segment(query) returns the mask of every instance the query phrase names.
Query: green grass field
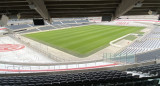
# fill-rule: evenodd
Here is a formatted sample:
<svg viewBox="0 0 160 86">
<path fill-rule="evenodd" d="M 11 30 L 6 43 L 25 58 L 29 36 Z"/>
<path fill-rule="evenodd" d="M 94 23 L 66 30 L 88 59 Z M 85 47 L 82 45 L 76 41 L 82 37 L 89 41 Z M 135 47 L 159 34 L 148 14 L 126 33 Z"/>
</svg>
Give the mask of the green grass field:
<svg viewBox="0 0 160 86">
<path fill-rule="evenodd" d="M 134 41 L 137 37 L 133 35 L 130 35 L 124 38 L 124 39 L 133 41 L 133 39 Z"/>
<path fill-rule="evenodd" d="M 88 25 L 90 26 L 75 27 L 66 29 L 56 30 L 51 31 L 43 32 L 28 34 L 24 35 L 24 36 L 40 42 L 48 45 L 61 50 L 65 52 L 67 52 L 76 56 L 83 57 L 84 57 L 96 52 L 97 51 L 104 48 L 109 45 L 109 42 L 125 35 L 131 33 L 136 33 L 140 31 L 140 30 L 144 28 L 145 27 L 138 27 L 120 26 L 115 26 L 97 25 Z"/>
</svg>

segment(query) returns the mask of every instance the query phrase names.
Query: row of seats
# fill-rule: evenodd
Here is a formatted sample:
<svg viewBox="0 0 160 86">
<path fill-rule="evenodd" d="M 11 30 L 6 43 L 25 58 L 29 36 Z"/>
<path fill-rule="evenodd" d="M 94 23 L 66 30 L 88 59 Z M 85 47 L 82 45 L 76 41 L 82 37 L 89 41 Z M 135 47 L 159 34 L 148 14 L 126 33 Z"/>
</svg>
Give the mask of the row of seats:
<svg viewBox="0 0 160 86">
<path fill-rule="evenodd" d="M 114 85 L 119 84 L 117 83 L 121 83 L 137 81 L 139 80 L 139 76 L 138 75 L 132 76 L 132 74 L 128 74 L 125 72 L 114 70 L 110 71 L 106 71 L 92 72 L 81 73 L 71 74 L 65 74 L 53 75 L 49 75 L 39 76 L 41 75 L 33 76 L 18 76 L 4 77 L 0 77 L 0 85 L 19 85 L 36 86 L 34 85 L 43 86 L 41 85 L 50 86 L 77 86 L 75 85 L 82 86 L 89 86 L 93 85 L 102 84 L 114 83 Z"/>
<path fill-rule="evenodd" d="M 141 54 L 138 54 L 136 55 L 137 61 L 138 62 L 150 61 L 153 60 L 160 59 L 159 54 L 160 56 L 160 50 L 158 49 L 156 50 L 155 50 Z"/>
<path fill-rule="evenodd" d="M 59 19 L 61 20 L 55 21 L 52 23 L 53 25 L 58 24 L 71 24 L 84 23 L 88 23 L 90 22 L 86 19 L 82 20 L 63 20 Z"/>
<path fill-rule="evenodd" d="M 127 71 L 130 71 L 144 74 L 148 74 L 152 76 L 155 76 L 160 77 L 160 64 L 156 64 L 152 65 L 144 66 L 132 68 L 127 69 Z"/>
<path fill-rule="evenodd" d="M 136 54 L 138 64 L 140 62 L 142 62 L 152 60 L 158 59 L 160 58 L 159 55 L 160 50 L 159 52 L 159 50 L 155 51 L 152 50 L 155 50 L 160 48 L 160 39 L 159 41 L 160 35 L 155 33 L 156 32 L 160 32 L 160 28 L 158 27 L 157 27 L 153 29 L 152 28 L 151 32 L 143 37 L 138 42 L 138 40 L 133 43 L 127 47 L 125 48 L 127 49 L 122 50 L 119 54 L 126 56 L 127 53 L 127 55 L 130 54 Z M 139 55 L 138 53 L 142 53 L 142 54 Z M 149 52 L 147 51 L 152 51 L 154 52 Z M 143 53 L 144 52 L 148 52 L 147 53 Z"/>
<path fill-rule="evenodd" d="M 89 18 L 85 17 L 80 17 L 82 18 L 52 18 L 53 21 L 74 21 L 83 20 L 87 20 Z"/>
<path fill-rule="evenodd" d="M 32 29 L 21 31 L 21 33 L 27 33 L 40 31 L 47 30 L 51 30 L 60 28 L 64 28 L 76 26 L 86 25 L 84 24 L 55 24 L 53 25 L 52 23 L 52 26 L 48 26 L 40 27 L 37 29 L 38 28 Z"/>
<path fill-rule="evenodd" d="M 30 27 L 30 26 L 26 24 L 23 24 L 19 25 L 15 25 L 7 26 L 7 28 L 14 30 L 16 30 L 26 28 Z"/>
<path fill-rule="evenodd" d="M 159 83 L 159 79 L 155 79 L 151 80 L 142 80 L 130 82 L 118 83 L 111 83 L 96 85 L 99 86 L 160 86 Z"/>
</svg>

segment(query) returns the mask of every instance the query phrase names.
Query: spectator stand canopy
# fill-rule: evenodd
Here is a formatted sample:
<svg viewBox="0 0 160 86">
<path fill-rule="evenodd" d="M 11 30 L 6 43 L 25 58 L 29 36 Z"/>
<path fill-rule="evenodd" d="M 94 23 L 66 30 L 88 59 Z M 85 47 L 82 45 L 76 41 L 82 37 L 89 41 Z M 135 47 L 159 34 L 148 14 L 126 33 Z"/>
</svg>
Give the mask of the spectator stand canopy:
<svg viewBox="0 0 160 86">
<path fill-rule="evenodd" d="M 51 18 L 73 17 L 87 17 L 106 16 L 111 16 L 112 18 L 112 20 L 117 18 L 123 15 L 148 15 L 149 10 L 150 11 L 154 11 L 152 12 L 159 14 L 160 12 L 159 7 L 160 9 L 160 1 L 158 0 L 1 0 L 0 3 L 0 14 L 5 14 L 11 18 L 16 18 L 12 16 L 18 16 L 16 17 L 24 19 L 27 18 L 42 18 L 46 20 L 51 21 Z"/>
</svg>

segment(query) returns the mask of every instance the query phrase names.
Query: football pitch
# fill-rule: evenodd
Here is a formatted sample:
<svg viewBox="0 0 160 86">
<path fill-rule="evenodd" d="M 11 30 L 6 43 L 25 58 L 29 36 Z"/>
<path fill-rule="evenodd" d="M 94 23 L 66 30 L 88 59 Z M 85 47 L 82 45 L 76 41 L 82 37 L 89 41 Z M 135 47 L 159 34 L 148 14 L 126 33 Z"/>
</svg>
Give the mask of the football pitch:
<svg viewBox="0 0 160 86">
<path fill-rule="evenodd" d="M 40 42 L 48 45 L 63 51 L 79 57 L 84 57 L 96 52 L 108 46 L 110 41 L 114 40 L 118 38 L 128 34 L 131 33 L 137 33 L 141 30 L 145 28 L 144 27 L 140 27 L 122 26 L 115 26 L 97 25 L 89 25 L 87 26 L 75 27 L 66 29 L 62 29 L 49 31 L 44 32 L 34 33 L 24 35 L 24 36 Z"/>
</svg>

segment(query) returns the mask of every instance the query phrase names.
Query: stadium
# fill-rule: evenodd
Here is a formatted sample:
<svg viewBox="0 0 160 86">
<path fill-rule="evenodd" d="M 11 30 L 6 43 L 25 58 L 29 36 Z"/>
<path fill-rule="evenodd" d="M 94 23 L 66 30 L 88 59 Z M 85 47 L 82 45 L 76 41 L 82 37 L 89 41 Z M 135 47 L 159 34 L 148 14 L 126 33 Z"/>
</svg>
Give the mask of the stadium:
<svg viewBox="0 0 160 86">
<path fill-rule="evenodd" d="M 160 0 L 86 0 L 1 0 L 0 3 L 0 86 L 160 86 L 160 9 Z"/>
</svg>

